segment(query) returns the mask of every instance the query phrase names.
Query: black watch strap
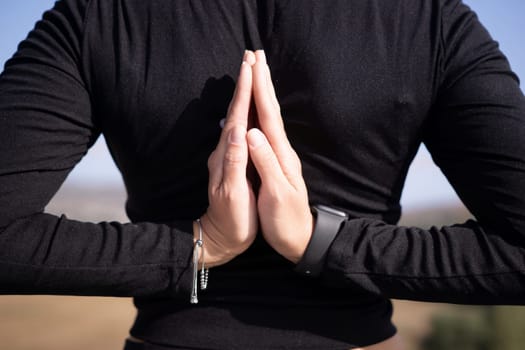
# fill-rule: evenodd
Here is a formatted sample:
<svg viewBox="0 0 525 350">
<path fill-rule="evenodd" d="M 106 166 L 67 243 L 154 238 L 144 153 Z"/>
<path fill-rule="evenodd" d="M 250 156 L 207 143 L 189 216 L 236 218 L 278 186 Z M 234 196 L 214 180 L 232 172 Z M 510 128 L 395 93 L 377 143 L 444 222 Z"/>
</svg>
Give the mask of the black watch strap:
<svg viewBox="0 0 525 350">
<path fill-rule="evenodd" d="M 346 213 L 340 211 L 323 205 L 312 206 L 312 210 L 316 218 L 315 227 L 308 245 L 303 256 L 295 268 L 295 271 L 308 276 L 319 276 L 323 267 L 325 258 L 329 248 L 339 231 L 341 225 L 347 218 Z"/>
</svg>

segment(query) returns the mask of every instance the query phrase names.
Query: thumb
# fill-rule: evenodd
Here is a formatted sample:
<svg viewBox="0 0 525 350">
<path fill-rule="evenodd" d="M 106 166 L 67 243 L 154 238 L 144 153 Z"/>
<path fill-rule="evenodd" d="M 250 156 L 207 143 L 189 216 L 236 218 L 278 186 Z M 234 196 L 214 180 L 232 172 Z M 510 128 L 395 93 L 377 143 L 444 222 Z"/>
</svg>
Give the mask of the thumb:
<svg viewBox="0 0 525 350">
<path fill-rule="evenodd" d="M 262 183 L 268 185 L 286 182 L 286 178 L 282 171 L 278 160 L 272 148 L 264 134 L 259 129 L 253 128 L 248 131 L 247 137 L 249 148 L 250 156 L 261 179 Z"/>
</svg>

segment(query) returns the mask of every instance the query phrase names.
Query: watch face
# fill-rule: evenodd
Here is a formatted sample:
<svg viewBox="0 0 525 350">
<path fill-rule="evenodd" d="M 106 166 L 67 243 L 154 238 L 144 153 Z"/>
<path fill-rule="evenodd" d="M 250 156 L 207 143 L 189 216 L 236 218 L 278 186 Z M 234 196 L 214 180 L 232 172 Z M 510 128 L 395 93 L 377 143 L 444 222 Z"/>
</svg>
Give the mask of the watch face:
<svg viewBox="0 0 525 350">
<path fill-rule="evenodd" d="M 337 216 L 344 218 L 348 217 L 346 213 L 332 208 L 327 206 L 321 205 L 316 205 L 315 208 L 320 211 L 321 211 Z"/>
</svg>

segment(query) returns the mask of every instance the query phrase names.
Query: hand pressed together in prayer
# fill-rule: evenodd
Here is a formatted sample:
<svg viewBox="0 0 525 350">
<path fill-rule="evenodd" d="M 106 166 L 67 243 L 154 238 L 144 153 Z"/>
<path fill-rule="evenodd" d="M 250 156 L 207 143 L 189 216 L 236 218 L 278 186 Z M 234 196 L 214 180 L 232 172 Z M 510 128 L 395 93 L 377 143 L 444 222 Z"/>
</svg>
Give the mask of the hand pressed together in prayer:
<svg viewBox="0 0 525 350">
<path fill-rule="evenodd" d="M 228 112 L 226 120 L 218 145 L 208 159 L 209 177 L 209 206 L 206 212 L 201 218 L 204 246 L 204 260 L 208 266 L 215 266 L 224 264 L 243 252 L 253 243 L 259 227 L 267 243 L 288 260 L 297 263 L 301 258 L 313 232 L 314 220 L 310 210 L 306 186 L 302 174 L 300 159 L 292 147 L 287 137 L 264 52 L 260 50 L 255 52 L 246 51 L 241 66 L 236 88 Z M 248 158 L 251 159 L 261 180 L 261 186 L 256 196 L 247 175 Z M 260 129 L 254 128 L 248 129 L 252 99 L 256 108 L 255 118 Z M 195 237 L 198 237 L 198 226 L 194 226 Z"/>
</svg>

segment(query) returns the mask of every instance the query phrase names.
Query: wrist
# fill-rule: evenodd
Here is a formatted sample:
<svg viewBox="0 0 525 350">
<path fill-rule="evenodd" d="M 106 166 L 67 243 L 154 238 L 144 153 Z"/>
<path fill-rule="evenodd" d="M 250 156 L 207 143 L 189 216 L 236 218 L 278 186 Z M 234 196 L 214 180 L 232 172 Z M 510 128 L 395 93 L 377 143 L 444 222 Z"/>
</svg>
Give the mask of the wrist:
<svg viewBox="0 0 525 350">
<path fill-rule="evenodd" d="M 289 253 L 284 257 L 287 259 L 295 264 L 296 264 L 302 259 L 310 241 L 314 231 L 315 223 L 315 218 L 309 210 L 309 215 L 308 219 L 304 220 L 307 223 L 303 231 L 304 233 L 297 236 L 297 239 L 293 243 L 292 249 L 289 249 Z"/>
<path fill-rule="evenodd" d="M 204 262 L 206 266 L 211 267 L 222 265 L 231 260 L 237 255 L 230 250 L 225 248 L 213 237 L 217 237 L 217 233 L 212 222 L 210 220 L 207 214 L 204 214 L 200 219 L 200 224 L 202 228 L 202 237 L 203 244 L 202 246 L 203 254 L 200 256 L 204 258 Z M 198 239 L 199 235 L 199 225 L 195 220 L 193 224 L 194 240 L 195 243 Z"/>
</svg>

